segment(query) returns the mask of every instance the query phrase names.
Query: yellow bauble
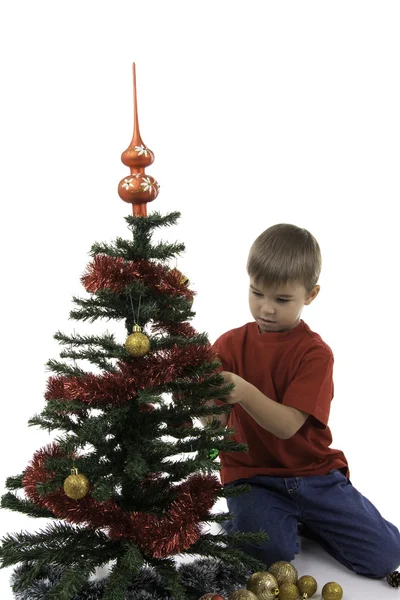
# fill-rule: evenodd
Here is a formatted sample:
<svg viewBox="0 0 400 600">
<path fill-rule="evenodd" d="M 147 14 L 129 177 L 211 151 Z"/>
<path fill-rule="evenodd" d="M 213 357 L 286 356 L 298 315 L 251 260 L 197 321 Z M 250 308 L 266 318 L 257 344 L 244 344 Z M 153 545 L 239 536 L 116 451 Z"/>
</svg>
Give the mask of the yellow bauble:
<svg viewBox="0 0 400 600">
<path fill-rule="evenodd" d="M 295 584 L 288 582 L 283 582 L 279 587 L 279 600 L 298 600 L 299 595 L 299 591 Z"/>
<path fill-rule="evenodd" d="M 327 582 L 322 589 L 321 595 L 324 600 L 341 600 L 343 596 L 343 589 L 338 583 L 334 582 Z"/>
<path fill-rule="evenodd" d="M 190 282 L 188 278 L 184 275 L 182 274 L 180 279 L 180 283 L 186 286 L 188 286 Z"/>
<path fill-rule="evenodd" d="M 133 325 L 133 333 L 129 335 L 125 343 L 125 348 L 130 355 L 136 357 L 143 357 L 149 352 L 150 348 L 150 341 L 141 331 L 141 327 L 137 325 Z"/>
<path fill-rule="evenodd" d="M 174 268 L 170 271 L 179 279 L 179 284 L 181 285 L 188 286 L 190 282 L 189 279 L 176 268 Z"/>
<path fill-rule="evenodd" d="M 306 600 L 314 595 L 317 590 L 318 585 L 314 577 L 307 575 L 300 577 L 297 583 L 297 587 L 299 591 L 302 596 L 302 600 Z"/>
<path fill-rule="evenodd" d="M 288 562 L 284 561 L 277 561 L 269 567 L 268 571 L 273 574 L 277 581 L 279 586 L 285 582 L 296 584 L 298 579 L 298 573 L 295 567 Z"/>
<path fill-rule="evenodd" d="M 278 584 L 276 578 L 270 573 L 265 571 L 263 572 L 257 572 L 252 574 L 249 579 L 247 584 L 247 588 L 257 596 L 258 600 L 270 600 L 276 597 L 279 593 Z"/>
<path fill-rule="evenodd" d="M 249 590 L 244 589 L 240 589 L 234 591 L 229 595 L 228 600 L 257 600 L 257 596 L 254 594 Z"/>
<path fill-rule="evenodd" d="M 69 498 L 77 500 L 81 499 L 86 496 L 89 490 L 90 486 L 88 479 L 82 474 L 78 474 L 78 470 L 74 468 L 71 471 L 71 475 L 68 476 L 64 482 L 63 488 L 65 493 Z"/>
</svg>

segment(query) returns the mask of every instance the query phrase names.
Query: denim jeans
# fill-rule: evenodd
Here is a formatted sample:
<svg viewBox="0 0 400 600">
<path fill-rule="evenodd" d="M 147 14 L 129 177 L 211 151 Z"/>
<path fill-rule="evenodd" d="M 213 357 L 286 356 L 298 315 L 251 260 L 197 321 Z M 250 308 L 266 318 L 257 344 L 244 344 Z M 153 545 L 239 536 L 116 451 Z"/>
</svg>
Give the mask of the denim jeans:
<svg viewBox="0 0 400 600">
<path fill-rule="evenodd" d="M 370 501 L 357 491 L 347 477 L 340 470 L 333 470 L 328 475 L 284 478 L 261 476 L 231 482 L 224 487 L 229 488 L 240 483 L 251 484 L 251 492 L 227 498 L 228 507 L 233 516 L 233 521 L 224 521 L 223 526 L 227 533 L 265 531 L 269 538 L 262 546 L 242 545 L 241 549 L 263 562 L 268 568 L 273 562 L 281 560 L 291 562 L 300 550 L 299 539 L 299 524 L 303 527 L 306 536 L 318 541 L 323 548 L 338 561 L 357 574 L 378 579 L 385 577 L 400 566 L 400 533 L 396 527 L 384 519 Z"/>
</svg>

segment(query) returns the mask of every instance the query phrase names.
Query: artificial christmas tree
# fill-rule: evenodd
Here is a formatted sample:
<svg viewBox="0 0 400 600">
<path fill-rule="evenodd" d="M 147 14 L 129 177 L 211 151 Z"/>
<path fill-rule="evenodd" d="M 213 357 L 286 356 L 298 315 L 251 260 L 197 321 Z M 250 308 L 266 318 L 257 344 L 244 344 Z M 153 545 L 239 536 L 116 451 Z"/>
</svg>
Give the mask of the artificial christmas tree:
<svg viewBox="0 0 400 600">
<path fill-rule="evenodd" d="M 217 499 L 227 496 L 216 475 L 220 465 L 215 460 L 217 451 L 241 451 L 245 448 L 229 439 L 232 432 L 221 427 L 216 420 L 202 429 L 192 419 L 230 411 L 229 406 L 207 408 L 207 400 L 224 397 L 231 388 L 224 384 L 217 359 L 205 334 L 198 334 L 191 326 L 193 294 L 188 281 L 172 264 L 185 247 L 178 243 L 151 242 L 155 229 L 176 224 L 180 213 L 147 215 L 147 203 L 157 197 L 159 185 L 144 169 L 152 163 L 155 155 L 143 144 L 138 127 L 135 73 L 134 69 L 134 132 L 131 144 L 121 157 L 132 172 L 119 183 L 119 196 L 133 205 L 133 215 L 126 218 L 132 239 L 117 239 L 111 244 L 93 244 L 91 261 L 81 280 L 89 297 L 75 299 L 71 318 L 80 321 L 103 319 L 123 321 L 127 331 L 123 340 L 107 332 L 101 335 L 68 335 L 58 332 L 55 337 L 63 347 L 61 359 L 47 363 L 53 375 L 48 379 L 44 410 L 29 423 L 59 433 L 53 443 L 37 451 L 22 475 L 7 479 L 8 493 L 2 498 L 2 507 L 51 521 L 36 534 L 9 534 L 1 541 L 1 567 L 17 565 L 12 578 L 15 597 L 27 600 L 86 600 L 173 599 L 196 598 L 209 591 L 225 594 L 245 584 L 251 571 L 259 571 L 265 567 L 238 549 L 238 544 L 265 540 L 265 534 L 214 535 L 204 532 L 204 523 L 226 521 L 228 513 L 211 514 Z M 204 557 L 187 564 L 178 564 L 177 554 Z M 105 565 L 109 573 L 101 580 L 92 579 L 95 571 Z M 234 493 L 243 493 L 247 486 L 240 486 Z M 95 372 L 82 365 L 95 366 Z"/>
</svg>

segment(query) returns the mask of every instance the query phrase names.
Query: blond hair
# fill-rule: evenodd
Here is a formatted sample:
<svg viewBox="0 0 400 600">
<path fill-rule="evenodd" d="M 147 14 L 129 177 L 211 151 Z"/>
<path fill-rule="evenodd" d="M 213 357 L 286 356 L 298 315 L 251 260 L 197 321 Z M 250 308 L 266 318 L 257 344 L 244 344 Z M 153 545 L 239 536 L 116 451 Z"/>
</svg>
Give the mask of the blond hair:
<svg viewBox="0 0 400 600">
<path fill-rule="evenodd" d="M 315 286 L 318 281 L 321 269 L 321 254 L 319 244 L 308 230 L 289 224 L 278 224 L 269 228 L 257 237 L 250 250 L 247 265 L 247 273 L 257 282 L 266 285 L 283 285 L 287 283 L 300 283 L 309 291 Z"/>
</svg>

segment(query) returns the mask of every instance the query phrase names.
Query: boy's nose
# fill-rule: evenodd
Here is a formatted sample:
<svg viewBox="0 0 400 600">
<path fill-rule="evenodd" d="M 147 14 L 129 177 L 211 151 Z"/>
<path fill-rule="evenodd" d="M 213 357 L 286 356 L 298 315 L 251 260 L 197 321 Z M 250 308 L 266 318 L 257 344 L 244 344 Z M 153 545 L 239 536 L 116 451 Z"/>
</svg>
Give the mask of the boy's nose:
<svg viewBox="0 0 400 600">
<path fill-rule="evenodd" d="M 269 316 L 274 314 L 275 310 L 273 306 L 269 304 L 263 304 L 262 309 L 262 313 Z"/>
</svg>

